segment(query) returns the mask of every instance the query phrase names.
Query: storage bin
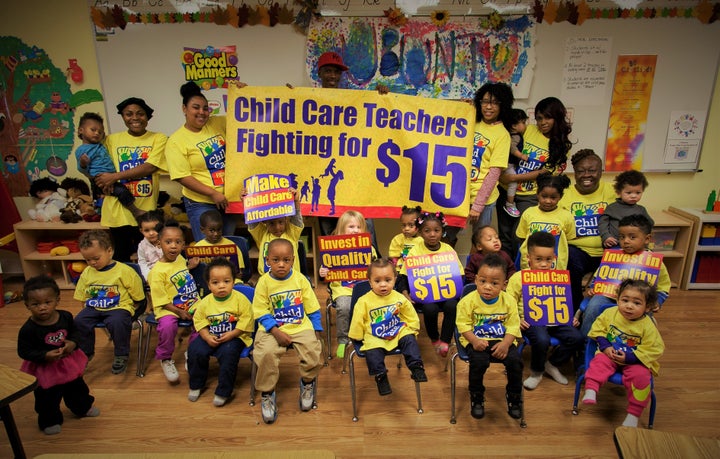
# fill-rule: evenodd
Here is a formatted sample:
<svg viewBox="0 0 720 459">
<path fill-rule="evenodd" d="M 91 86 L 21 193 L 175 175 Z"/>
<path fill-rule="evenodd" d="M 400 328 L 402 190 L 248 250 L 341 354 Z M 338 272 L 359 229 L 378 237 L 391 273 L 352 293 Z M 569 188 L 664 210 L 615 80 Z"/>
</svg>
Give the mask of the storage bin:
<svg viewBox="0 0 720 459">
<path fill-rule="evenodd" d="M 651 241 L 649 245 L 649 249 L 655 251 L 670 251 L 674 250 L 675 242 L 680 229 L 677 227 L 664 227 L 653 231 Z"/>
</svg>

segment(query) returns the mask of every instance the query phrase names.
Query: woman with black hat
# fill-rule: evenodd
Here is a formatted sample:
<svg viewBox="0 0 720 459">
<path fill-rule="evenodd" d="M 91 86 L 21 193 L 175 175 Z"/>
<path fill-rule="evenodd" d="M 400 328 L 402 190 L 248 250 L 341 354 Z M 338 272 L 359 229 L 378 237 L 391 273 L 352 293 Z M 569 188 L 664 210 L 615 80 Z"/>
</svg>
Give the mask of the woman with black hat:
<svg viewBox="0 0 720 459">
<path fill-rule="evenodd" d="M 150 211 L 156 209 L 159 190 L 159 170 L 167 170 L 165 155 L 166 135 L 147 130 L 148 121 L 152 118 L 154 110 L 141 98 L 131 97 L 117 104 L 117 109 L 127 127 L 127 131 L 111 134 L 106 138 L 105 143 L 118 172 L 99 174 L 94 181 L 100 188 L 106 188 L 118 181 L 123 182 L 135 197 L 135 205 L 142 210 Z M 114 258 L 118 261 L 129 261 L 142 237 L 135 217 L 114 196 L 106 195 L 103 202 L 101 216 L 101 224 L 110 228 L 115 244 L 115 253 Z"/>
</svg>

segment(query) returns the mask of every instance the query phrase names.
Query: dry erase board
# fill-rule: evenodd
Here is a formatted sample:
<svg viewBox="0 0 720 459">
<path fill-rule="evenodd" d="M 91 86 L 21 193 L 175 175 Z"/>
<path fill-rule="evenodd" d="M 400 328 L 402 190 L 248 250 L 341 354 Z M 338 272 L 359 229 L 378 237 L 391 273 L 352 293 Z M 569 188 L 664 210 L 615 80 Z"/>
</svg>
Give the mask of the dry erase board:
<svg viewBox="0 0 720 459">
<path fill-rule="evenodd" d="M 604 151 L 615 66 L 618 55 L 653 54 L 658 56 L 646 128 L 643 169 L 647 171 L 675 171 L 696 169 L 700 155 L 691 163 L 666 161 L 666 140 L 671 117 L 685 111 L 707 113 L 714 89 L 720 53 L 720 21 L 706 26 L 695 19 L 642 19 L 588 20 L 580 26 L 563 23 L 537 25 L 536 64 L 529 99 L 515 101 L 518 108 L 532 108 L 538 100 L 548 96 L 561 97 L 567 39 L 607 37 L 610 43 L 607 49 L 609 68 L 605 84 L 583 102 L 567 104 L 573 114 L 573 151 L 589 147 L 602 155 Z M 143 97 L 156 111 L 149 128 L 170 135 L 183 123 L 179 87 L 184 81 L 181 60 L 182 47 L 237 46 L 239 79 L 253 85 L 311 85 L 305 70 L 305 36 L 290 26 L 248 26 L 241 28 L 196 23 L 192 24 L 128 24 L 125 30 L 116 30 L 105 42 L 96 42 L 99 65 L 109 118 L 107 124 L 111 133 L 123 130 L 124 126 L 114 107 L 117 102 L 129 96 Z"/>
</svg>

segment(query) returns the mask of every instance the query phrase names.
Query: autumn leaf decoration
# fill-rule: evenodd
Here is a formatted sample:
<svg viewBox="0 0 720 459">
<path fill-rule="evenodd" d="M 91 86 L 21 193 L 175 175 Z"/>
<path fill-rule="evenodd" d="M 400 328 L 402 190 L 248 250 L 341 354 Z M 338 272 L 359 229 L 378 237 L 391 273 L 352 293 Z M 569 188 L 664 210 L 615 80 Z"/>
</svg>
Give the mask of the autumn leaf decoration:
<svg viewBox="0 0 720 459">
<path fill-rule="evenodd" d="M 406 24 L 408 20 L 403 11 L 399 8 L 390 8 L 383 11 L 384 15 L 388 18 L 388 20 L 392 25 L 397 26 L 402 26 Z"/>
</svg>

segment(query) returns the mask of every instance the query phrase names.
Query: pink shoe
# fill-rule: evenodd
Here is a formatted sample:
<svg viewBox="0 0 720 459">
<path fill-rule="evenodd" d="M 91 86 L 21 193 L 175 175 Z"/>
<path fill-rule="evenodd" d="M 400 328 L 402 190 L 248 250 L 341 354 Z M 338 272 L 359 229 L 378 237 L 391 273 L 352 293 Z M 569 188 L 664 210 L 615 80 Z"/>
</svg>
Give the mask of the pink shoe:
<svg viewBox="0 0 720 459">
<path fill-rule="evenodd" d="M 436 341 L 432 343 L 437 353 L 442 357 L 446 357 L 449 351 L 449 344 L 439 340 Z"/>
<path fill-rule="evenodd" d="M 521 214 L 514 203 L 505 202 L 504 209 L 506 213 L 513 217 L 519 217 Z"/>
</svg>

